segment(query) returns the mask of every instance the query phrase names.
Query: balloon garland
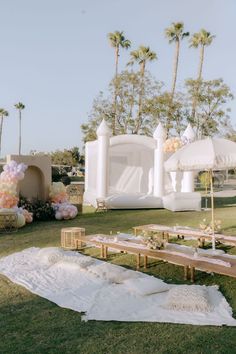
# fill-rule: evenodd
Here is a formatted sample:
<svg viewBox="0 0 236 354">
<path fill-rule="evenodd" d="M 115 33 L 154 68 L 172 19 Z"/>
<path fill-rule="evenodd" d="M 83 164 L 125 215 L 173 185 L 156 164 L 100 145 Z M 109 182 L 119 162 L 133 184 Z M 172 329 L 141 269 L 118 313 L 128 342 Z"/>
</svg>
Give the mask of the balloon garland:
<svg viewBox="0 0 236 354">
<path fill-rule="evenodd" d="M 181 139 L 177 137 L 172 137 L 174 138 L 170 138 L 165 141 L 164 146 L 164 152 L 174 152 L 178 150 L 179 148 L 183 146 L 183 143 Z"/>
<path fill-rule="evenodd" d="M 0 175 L 0 211 L 7 212 L 10 208 L 10 211 L 15 211 L 17 214 L 17 227 L 21 227 L 25 225 L 25 223 L 29 223 L 33 221 L 32 213 L 28 212 L 26 209 L 18 208 L 17 204 L 19 200 L 18 196 L 17 189 L 18 182 L 24 178 L 24 173 L 27 168 L 25 164 L 21 163 L 19 164 L 15 161 L 11 161 L 3 167 L 3 171 Z"/>
<path fill-rule="evenodd" d="M 53 206 L 55 213 L 55 217 L 57 220 L 61 220 L 65 219 L 66 220 L 75 218 L 78 213 L 78 211 L 76 207 L 68 202 L 68 196 L 67 198 L 66 188 L 62 182 L 53 182 L 51 186 L 49 195 L 50 199 L 53 204 Z"/>
<path fill-rule="evenodd" d="M 67 197 L 66 188 L 62 182 L 53 182 L 50 188 L 49 197 L 52 203 L 63 203 L 67 202 Z"/>
<path fill-rule="evenodd" d="M 17 186 L 18 182 L 24 178 L 24 173 L 27 168 L 27 166 L 26 165 L 22 163 L 18 164 L 14 161 L 11 161 L 3 167 L 3 171 L 0 175 L 0 208 L 11 208 L 16 207 L 19 199 L 18 200 L 17 191 Z"/>
<path fill-rule="evenodd" d="M 3 171 L 0 175 L 0 212 L 13 211 L 17 213 L 18 219 L 17 223 L 17 227 L 21 227 L 25 225 L 25 223 L 31 223 L 33 220 L 33 213 L 31 213 L 27 210 L 21 207 L 17 206 L 19 199 L 17 189 L 18 182 L 24 178 L 24 174 L 27 168 L 25 164 L 21 163 L 19 164 L 15 161 L 11 161 L 3 167 Z M 68 200 L 65 185 L 61 182 L 54 182 L 50 189 L 49 197 L 53 207 L 55 214 L 55 219 L 60 220 L 64 219 L 66 220 L 75 218 L 78 213 L 78 211 L 76 207 L 68 202 Z"/>
<path fill-rule="evenodd" d="M 193 142 L 193 140 L 186 137 L 187 136 L 182 136 L 181 138 L 179 137 L 173 137 L 166 140 L 164 144 L 164 152 L 174 152 L 176 151 L 185 145 L 187 145 L 192 142 Z"/>
</svg>

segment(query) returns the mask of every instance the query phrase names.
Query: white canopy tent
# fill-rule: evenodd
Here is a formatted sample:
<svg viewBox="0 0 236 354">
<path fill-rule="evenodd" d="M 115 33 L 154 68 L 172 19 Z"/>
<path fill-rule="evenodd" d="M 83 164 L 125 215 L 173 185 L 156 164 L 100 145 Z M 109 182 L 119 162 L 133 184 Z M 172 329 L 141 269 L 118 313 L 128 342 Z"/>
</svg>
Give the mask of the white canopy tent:
<svg viewBox="0 0 236 354">
<path fill-rule="evenodd" d="M 210 171 L 211 181 L 211 199 L 212 221 L 212 241 L 213 249 L 215 249 L 214 224 L 215 224 L 214 217 L 214 205 L 213 182 L 213 170 L 224 170 L 236 167 L 236 143 L 225 139 L 219 138 L 209 138 L 196 141 L 182 148 L 178 151 L 173 154 L 165 163 L 165 167 L 166 171 L 173 171 L 206 170 Z"/>
</svg>

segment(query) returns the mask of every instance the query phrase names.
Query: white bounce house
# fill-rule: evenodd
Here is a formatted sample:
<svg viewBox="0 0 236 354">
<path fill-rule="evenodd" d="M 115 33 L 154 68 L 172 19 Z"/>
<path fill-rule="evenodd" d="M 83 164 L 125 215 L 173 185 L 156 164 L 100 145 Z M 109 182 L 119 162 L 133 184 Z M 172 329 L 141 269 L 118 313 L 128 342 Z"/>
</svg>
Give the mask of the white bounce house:
<svg viewBox="0 0 236 354">
<path fill-rule="evenodd" d="M 192 171 L 166 173 L 164 169 L 164 162 L 170 155 L 170 153 L 165 153 L 163 148 L 166 137 L 166 133 L 160 122 L 154 133 L 153 138 L 140 135 L 121 135 L 111 137 L 111 133 L 104 119 L 97 130 L 97 134 L 98 140 L 86 143 L 85 152 L 85 185 L 84 202 L 96 206 L 98 198 L 104 200 L 109 209 L 131 209 L 154 208 L 165 208 L 173 211 L 190 210 L 201 210 L 201 194 L 194 192 L 194 176 Z M 187 139 L 194 140 L 194 132 L 189 124 L 183 135 Z"/>
</svg>

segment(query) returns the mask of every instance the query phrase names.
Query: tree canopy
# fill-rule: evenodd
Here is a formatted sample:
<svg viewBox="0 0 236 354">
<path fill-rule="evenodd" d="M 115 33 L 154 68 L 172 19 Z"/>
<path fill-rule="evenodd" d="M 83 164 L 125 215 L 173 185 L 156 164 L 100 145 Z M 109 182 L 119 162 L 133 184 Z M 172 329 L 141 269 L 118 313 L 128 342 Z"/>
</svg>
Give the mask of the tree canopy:
<svg viewBox="0 0 236 354">
<path fill-rule="evenodd" d="M 178 20 L 165 29 L 165 35 L 170 43 L 176 43 L 171 88 L 165 83 L 161 82 L 148 72 L 146 63 L 157 60 L 157 54 L 149 46 L 141 45 L 130 52 L 130 59 L 127 64 L 127 69 L 118 73 L 118 65 L 119 47 L 127 48 L 131 47 L 131 42 L 125 38 L 123 31 L 116 31 L 107 35 L 112 47 L 116 49 L 116 66 L 115 77 L 111 80 L 106 95 L 102 92 L 94 99 L 88 122 L 81 125 L 84 142 L 96 139 L 96 129 L 104 118 L 114 134 L 144 134 L 151 137 L 157 125 L 160 121 L 167 130 L 167 134 L 180 135 L 190 121 L 199 137 L 215 135 L 227 136 L 234 131 L 230 120 L 228 104 L 234 98 L 230 90 L 221 78 L 207 80 L 202 78 L 202 72 L 204 56 L 204 48 L 210 45 L 216 36 L 203 29 L 193 34 L 190 38 L 190 47 L 200 48 L 199 67 L 196 79 L 190 78 L 183 83 L 180 91 L 176 85 L 178 65 L 181 41 L 191 34 L 184 30 L 184 23 Z"/>
<path fill-rule="evenodd" d="M 173 135 L 179 136 L 190 121 L 194 128 L 198 137 L 217 135 L 226 135 L 228 131 L 233 129 L 230 122 L 229 113 L 230 111 L 227 104 L 234 98 L 228 86 L 224 83 L 222 79 L 210 80 L 202 80 L 200 83 L 192 79 L 186 80 L 183 90 L 176 93 L 173 99 L 170 92 L 166 90 L 165 85 L 161 82 L 157 81 L 149 72 L 145 72 L 144 81 L 145 89 L 143 99 L 142 118 L 141 125 L 137 128 L 137 114 L 139 107 L 139 90 L 141 77 L 139 72 L 130 72 L 126 70 L 121 73 L 118 77 L 119 85 L 117 107 L 117 130 L 118 134 L 141 134 L 152 136 L 155 129 L 158 123 L 162 122 L 163 126 Z M 113 116 L 112 101 L 112 96 L 114 81 L 112 80 L 109 87 L 109 92 L 106 97 L 102 91 L 94 101 L 88 123 L 82 125 L 82 130 L 84 138 L 84 142 L 91 141 L 96 139 L 96 130 L 104 117 L 111 129 L 112 125 Z M 197 95 L 198 111 L 194 118 L 191 116 L 192 102 Z"/>
</svg>

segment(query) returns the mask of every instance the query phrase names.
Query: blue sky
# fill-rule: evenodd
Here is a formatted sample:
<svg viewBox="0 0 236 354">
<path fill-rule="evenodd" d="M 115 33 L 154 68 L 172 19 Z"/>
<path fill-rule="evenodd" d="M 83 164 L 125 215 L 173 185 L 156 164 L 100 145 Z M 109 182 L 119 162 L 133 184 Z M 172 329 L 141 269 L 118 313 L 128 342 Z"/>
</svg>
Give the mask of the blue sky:
<svg viewBox="0 0 236 354">
<path fill-rule="evenodd" d="M 132 49 L 136 49 L 140 44 L 147 45 L 158 54 L 158 60 L 147 67 L 158 79 L 164 81 L 170 88 L 174 47 L 164 38 L 164 29 L 176 21 L 183 21 L 187 30 L 193 33 L 205 28 L 217 37 L 207 50 L 203 71 L 204 78 L 209 79 L 222 77 L 236 96 L 236 49 L 235 45 L 236 23 L 235 19 L 236 7 L 236 0 L 81 0 L 0 0 L 1 9 L 0 34 L 1 49 L 0 62 L 0 105 L 9 111 L 10 116 L 5 119 L 2 143 L 2 154 L 17 153 L 18 141 L 18 116 L 13 104 L 21 100 L 26 106 L 23 115 L 22 152 L 27 153 L 31 150 L 46 151 L 81 146 L 80 124 L 87 121 L 92 102 L 101 89 L 105 91 L 114 73 L 114 53 L 107 40 L 107 33 L 123 29 L 127 38 L 132 41 Z M 179 88 L 186 78 L 196 76 L 198 64 L 198 50 L 189 49 L 187 40 L 182 46 L 179 70 L 178 83 Z M 236 126 L 236 105 L 235 100 L 230 104 L 232 121 Z M 120 69 L 124 68 L 129 56 L 127 52 L 121 52 Z"/>
</svg>

